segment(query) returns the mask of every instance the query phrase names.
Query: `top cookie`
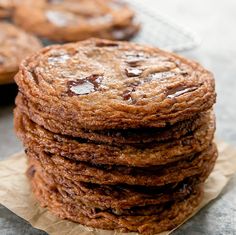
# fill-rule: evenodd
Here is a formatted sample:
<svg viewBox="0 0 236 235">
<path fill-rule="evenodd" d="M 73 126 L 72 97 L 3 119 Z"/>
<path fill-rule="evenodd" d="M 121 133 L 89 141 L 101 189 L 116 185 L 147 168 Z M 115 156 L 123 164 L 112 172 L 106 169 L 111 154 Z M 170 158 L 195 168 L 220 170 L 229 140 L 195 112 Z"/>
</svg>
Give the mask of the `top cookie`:
<svg viewBox="0 0 236 235">
<path fill-rule="evenodd" d="M 22 59 L 32 53 L 41 48 L 41 44 L 38 39 L 33 36 L 28 34 L 17 27 L 9 23 L 0 22 L 0 84 L 5 83 L 12 81 L 15 74 L 18 70 L 19 65 Z"/>
<path fill-rule="evenodd" d="M 117 42 L 99 39 L 90 39 L 83 42 L 51 46 L 43 49 L 38 53 L 23 61 L 15 78 L 22 94 L 35 108 L 42 118 L 58 121 L 65 128 L 69 127 L 89 129 L 93 130 L 150 127 L 163 127 L 167 124 L 172 124 L 193 117 L 198 113 L 210 109 L 214 103 L 216 98 L 214 80 L 212 74 L 197 63 L 186 59 L 175 54 L 158 49 L 126 42 Z"/>
<path fill-rule="evenodd" d="M 31 0 L 27 0 L 16 8 L 14 19 L 16 23 L 25 29 L 38 35 L 54 41 L 77 41 L 86 39 L 92 37 L 97 37 L 101 38 L 123 40 L 128 39 L 134 35 L 139 29 L 139 25 L 134 22 L 134 12 L 124 3 L 119 0 L 79 0 L 81 1 L 73 0 L 39 0 L 35 1 Z"/>
</svg>

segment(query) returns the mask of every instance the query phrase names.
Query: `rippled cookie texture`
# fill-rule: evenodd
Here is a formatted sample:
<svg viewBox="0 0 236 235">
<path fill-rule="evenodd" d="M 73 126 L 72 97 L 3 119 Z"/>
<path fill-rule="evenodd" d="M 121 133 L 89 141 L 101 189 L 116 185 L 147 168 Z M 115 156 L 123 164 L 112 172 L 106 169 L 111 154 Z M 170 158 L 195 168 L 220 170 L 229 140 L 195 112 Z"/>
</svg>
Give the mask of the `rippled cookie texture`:
<svg viewBox="0 0 236 235">
<path fill-rule="evenodd" d="M 210 109 L 215 101 L 215 86 L 212 74 L 197 63 L 183 58 L 175 54 L 164 52 L 162 50 L 125 42 L 118 42 L 96 39 L 92 39 L 82 42 L 48 47 L 21 63 L 20 72 L 16 75 L 16 80 L 26 100 L 28 99 L 43 119 L 53 120 L 57 122 L 57 126 L 53 125 L 58 131 L 74 135 L 82 128 L 95 130 L 151 127 L 161 127 L 194 117 L 198 113 Z M 139 71 L 138 73 L 131 72 L 132 70 Z"/>
<path fill-rule="evenodd" d="M 137 232 L 148 235 L 170 230 L 184 222 L 196 209 L 202 200 L 204 192 L 204 183 L 213 169 L 218 155 L 216 146 L 213 141 L 215 129 L 215 118 L 213 107 L 216 97 L 213 75 L 199 64 L 172 53 L 149 47 L 127 42 L 112 41 L 101 39 L 90 39 L 81 42 L 52 46 L 45 48 L 24 60 L 15 79 L 19 87 L 14 114 L 14 122 L 17 135 L 23 142 L 28 161 L 27 174 L 34 194 L 41 206 L 45 207 L 60 218 L 70 220 L 90 227 L 113 230 L 120 232 Z"/>
<path fill-rule="evenodd" d="M 22 59 L 23 59 L 41 48 L 41 44 L 38 39 L 31 35 L 25 32 L 19 28 L 9 23 L 4 22 L 0 22 L 0 79 L 0 84 L 5 83 L 12 82 L 15 74 L 17 73 L 19 65 Z"/>
<path fill-rule="evenodd" d="M 96 209 L 88 207 L 83 204 L 65 199 L 63 195 L 52 185 L 45 182 L 44 177 L 42 177 L 35 171 L 30 179 L 33 191 L 36 197 L 42 205 L 47 206 L 49 209 L 53 210 L 56 215 L 62 219 L 67 218 L 72 221 L 81 223 L 91 227 L 93 227 L 110 230 L 115 229 L 121 232 L 125 232 L 136 231 L 143 234 L 148 234 L 152 235 L 164 231 L 171 229 L 182 222 L 194 211 L 196 207 L 201 201 L 203 193 L 201 187 L 195 187 L 193 193 L 182 199 L 161 204 L 157 207 L 153 206 L 135 207 L 125 211 L 118 211 L 107 209 Z"/>
<path fill-rule="evenodd" d="M 101 143 L 102 139 L 98 142 L 89 140 L 85 138 L 69 138 L 65 136 L 53 133 L 36 124 L 29 119 L 27 115 L 23 114 L 18 108 L 15 111 L 15 127 L 20 137 L 28 148 L 33 145 L 41 146 L 50 153 L 63 155 L 71 159 L 86 162 L 90 162 L 94 164 L 117 164 L 144 167 L 146 166 L 161 165 L 173 162 L 190 156 L 207 148 L 212 141 L 215 129 L 215 120 L 213 115 L 201 126 L 195 130 L 176 138 L 174 138 L 174 132 L 172 138 L 164 141 L 156 139 L 149 143 L 141 144 L 137 143 L 132 145 L 128 144 L 122 144 L 122 145 L 113 143 L 111 144 Z"/>
<path fill-rule="evenodd" d="M 14 18 L 15 22 L 25 29 L 45 38 L 55 41 L 74 41 L 83 40 L 92 37 L 96 37 L 109 39 L 124 40 L 130 39 L 132 37 L 139 31 L 140 26 L 136 20 L 134 11 L 125 3 L 119 0 L 58 0 L 51 1 L 45 0 L 39 0 L 35 1 L 31 0 L 25 0 L 23 3 L 18 5 L 14 14 Z"/>
</svg>

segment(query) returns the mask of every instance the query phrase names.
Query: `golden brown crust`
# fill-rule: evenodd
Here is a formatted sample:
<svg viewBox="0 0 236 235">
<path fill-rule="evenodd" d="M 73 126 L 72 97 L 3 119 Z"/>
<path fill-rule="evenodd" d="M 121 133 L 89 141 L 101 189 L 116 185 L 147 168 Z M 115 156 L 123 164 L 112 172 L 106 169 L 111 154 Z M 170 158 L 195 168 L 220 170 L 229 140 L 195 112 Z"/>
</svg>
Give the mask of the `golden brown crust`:
<svg viewBox="0 0 236 235">
<path fill-rule="evenodd" d="M 92 142 L 85 139 L 72 138 L 68 136 L 59 135 L 48 131 L 47 130 L 31 121 L 26 115 L 20 112 L 17 107 L 15 111 L 15 127 L 17 134 L 23 142 L 26 148 L 33 146 L 37 146 L 52 154 L 63 156 L 70 159 L 79 161 L 90 162 L 94 164 L 113 164 L 145 167 L 154 165 L 162 165 L 180 160 L 208 148 L 213 139 L 215 128 L 215 119 L 214 115 L 208 116 L 209 120 L 201 126 L 198 129 L 183 136 L 178 139 L 170 139 L 166 141 L 154 142 L 137 146 L 125 145 L 118 146 Z"/>
<path fill-rule="evenodd" d="M 122 146 L 125 144 L 136 146 L 141 146 L 147 143 L 156 142 L 166 141 L 170 140 L 177 139 L 194 131 L 207 123 L 211 122 L 210 120 L 213 118 L 214 114 L 210 111 L 205 112 L 198 114 L 191 119 L 175 123 L 174 125 L 168 125 L 162 128 L 157 128 L 115 129 L 96 131 L 92 131 L 88 129 L 76 129 L 75 133 L 73 124 L 69 129 L 67 125 L 67 131 L 65 134 L 62 127 L 60 127 L 60 123 L 56 120 L 45 119 L 40 115 L 40 111 L 31 103 L 27 101 L 25 97 L 20 93 L 19 93 L 16 99 L 17 110 L 15 110 L 15 114 L 18 126 L 22 126 L 32 132 L 34 131 L 37 133 L 31 133 L 38 137 L 37 130 L 40 129 L 36 123 L 48 130 L 44 133 L 49 137 L 46 139 L 52 139 L 47 135 L 59 134 L 63 133 L 67 136 L 71 136 L 78 137 L 85 140 L 92 141 L 99 143 L 104 143 L 117 146 Z M 58 137 L 62 142 L 63 137 L 59 135 Z M 26 117 L 30 117 L 31 121 Z M 54 141 L 56 141 L 54 137 Z"/>
<path fill-rule="evenodd" d="M 88 183 L 80 181 L 71 180 L 60 174 L 54 174 L 48 172 L 40 162 L 30 158 L 29 160 L 28 158 L 29 166 L 27 173 L 30 176 L 36 172 L 40 175 L 50 188 L 56 188 L 60 194 L 69 200 L 73 200 L 75 202 L 81 203 L 87 206 L 103 209 L 107 209 L 111 208 L 115 211 L 121 213 L 132 207 L 138 206 L 156 205 L 175 200 L 180 200 L 193 193 L 193 189 L 205 181 L 214 166 L 214 160 L 206 167 L 202 174 L 187 178 L 180 182 L 159 186 L 148 187 L 146 186 L 121 184 L 117 185 L 109 185 Z"/>
<path fill-rule="evenodd" d="M 131 167 L 116 165 L 95 165 L 88 163 L 73 161 L 58 155 L 49 154 L 45 153 L 42 149 L 37 146 L 32 145 L 27 148 L 27 156 L 42 165 L 49 173 L 62 175 L 70 180 L 88 182 L 99 184 L 109 184 L 113 185 L 118 184 L 141 185 L 154 186 L 159 186 L 171 183 L 179 182 L 188 177 L 196 175 L 201 175 L 210 164 L 215 162 L 217 155 L 216 146 L 212 145 L 206 150 L 201 153 L 192 156 L 184 160 L 162 166 L 144 167 Z"/>
<path fill-rule="evenodd" d="M 17 7 L 14 15 L 14 19 L 16 23 L 26 30 L 31 32 L 41 37 L 44 37 L 54 41 L 59 41 L 63 42 L 68 41 L 77 41 L 87 39 L 91 37 L 96 37 L 109 39 L 124 40 L 129 39 L 139 31 L 139 25 L 134 20 L 134 13 L 126 4 L 116 0 L 71 0 L 57 1 L 37 0 L 36 2 L 31 0 L 26 0 Z"/>
</svg>

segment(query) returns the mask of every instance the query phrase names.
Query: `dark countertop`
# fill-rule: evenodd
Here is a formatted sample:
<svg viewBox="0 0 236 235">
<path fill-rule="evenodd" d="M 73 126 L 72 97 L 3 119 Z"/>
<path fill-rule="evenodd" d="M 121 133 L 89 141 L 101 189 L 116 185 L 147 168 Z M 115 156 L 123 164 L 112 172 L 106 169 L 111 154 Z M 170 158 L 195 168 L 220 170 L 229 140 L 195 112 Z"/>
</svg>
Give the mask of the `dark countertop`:
<svg viewBox="0 0 236 235">
<path fill-rule="evenodd" d="M 202 37 L 202 43 L 197 49 L 182 53 L 184 55 L 190 58 L 196 59 L 215 74 L 218 95 L 217 102 L 215 109 L 217 117 L 217 138 L 224 140 L 236 146 L 236 58 L 236 33 L 235 29 L 236 23 L 236 0 L 221 1 L 217 0 L 201 0 L 197 1 L 191 0 L 167 0 L 163 1 L 157 0 L 145 0 L 150 7 L 158 9 L 158 11 L 177 20 L 175 21 L 190 28 L 197 32 Z M 182 235 L 213 235 L 236 235 L 236 175 L 230 182 L 218 199 L 211 203 L 193 218 L 180 228 L 175 234 Z M 16 91 L 16 86 L 0 86 L 0 159 L 5 159 L 10 155 L 22 149 L 20 142 L 16 138 L 13 131 L 12 117 L 13 118 L 12 112 L 14 105 L 14 98 Z M 34 229 L 20 218 L 16 216 L 4 207 L 0 207 L 0 235 L 28 235 L 32 234 L 37 235 L 44 233 Z"/>
</svg>

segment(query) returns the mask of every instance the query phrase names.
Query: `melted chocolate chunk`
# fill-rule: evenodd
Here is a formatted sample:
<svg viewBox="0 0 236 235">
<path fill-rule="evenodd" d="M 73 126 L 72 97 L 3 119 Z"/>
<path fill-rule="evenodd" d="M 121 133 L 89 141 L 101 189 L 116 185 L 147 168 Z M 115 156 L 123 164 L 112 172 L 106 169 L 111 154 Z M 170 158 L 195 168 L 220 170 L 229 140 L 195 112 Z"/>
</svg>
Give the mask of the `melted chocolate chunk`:
<svg viewBox="0 0 236 235">
<path fill-rule="evenodd" d="M 129 59 L 141 59 L 139 60 L 143 59 L 146 59 L 150 57 L 150 56 L 142 52 L 128 51 L 125 53 L 125 57 Z"/>
<path fill-rule="evenodd" d="M 126 61 L 125 61 L 129 66 L 134 67 L 140 66 L 143 60 L 137 59 L 131 59 Z"/>
<path fill-rule="evenodd" d="M 37 76 L 34 70 L 35 69 L 32 69 L 28 72 L 30 72 L 30 75 L 33 80 L 34 80 L 37 85 L 39 84 L 39 81 Z"/>
<path fill-rule="evenodd" d="M 190 74 L 186 71 L 181 71 L 180 74 L 184 76 L 188 76 Z"/>
<path fill-rule="evenodd" d="M 127 76 L 130 77 L 136 77 L 141 75 L 142 74 L 142 70 L 137 68 L 126 68 L 125 71 Z"/>
<path fill-rule="evenodd" d="M 48 58 L 48 63 L 50 64 L 61 63 L 65 63 L 70 59 L 70 55 L 68 54 L 67 54 L 61 53 L 63 54 L 52 55 L 52 56 Z"/>
<path fill-rule="evenodd" d="M 198 88 L 196 87 L 188 87 L 181 86 L 173 88 L 169 90 L 168 90 L 166 94 L 167 94 L 167 98 L 173 99 L 172 98 L 178 97 L 189 92 L 195 91 Z"/>
<path fill-rule="evenodd" d="M 98 90 L 100 85 L 102 81 L 102 76 L 100 75 L 92 75 L 83 79 L 79 79 L 75 81 L 68 81 L 68 91 L 69 95 L 73 96 L 76 95 L 83 95 L 88 94 L 94 92 Z"/>
<path fill-rule="evenodd" d="M 156 80 L 165 79 L 170 78 L 176 76 L 176 73 L 169 71 L 165 72 L 160 72 L 151 74 L 148 79 L 149 81 Z"/>
<path fill-rule="evenodd" d="M 128 83 L 128 86 L 133 88 L 138 86 L 142 84 L 142 82 L 140 79 L 139 81 L 135 81 Z"/>
<path fill-rule="evenodd" d="M 142 62 L 148 58 L 149 58 L 149 56 L 145 54 L 140 52 L 138 53 L 127 52 L 126 54 L 125 52 L 125 59 L 126 59 L 125 61 L 129 66 L 134 67 L 140 66 Z"/>
<path fill-rule="evenodd" d="M 115 42 L 111 42 L 99 41 L 101 42 L 96 42 L 96 46 L 99 47 L 116 47 L 119 45 Z"/>
<path fill-rule="evenodd" d="M 124 100 L 128 100 L 132 101 L 132 97 L 131 96 L 132 92 L 136 91 L 135 90 L 133 87 L 132 89 L 124 91 L 122 95 L 122 96 Z"/>
<path fill-rule="evenodd" d="M 130 102 L 134 103 L 137 101 L 133 99 L 131 95 L 132 93 L 136 91 L 136 87 L 140 85 L 141 83 L 141 81 L 135 81 L 130 83 L 127 83 L 128 88 L 126 88 L 128 89 L 124 91 L 122 96 L 124 100 L 128 101 L 132 101 Z"/>
</svg>

